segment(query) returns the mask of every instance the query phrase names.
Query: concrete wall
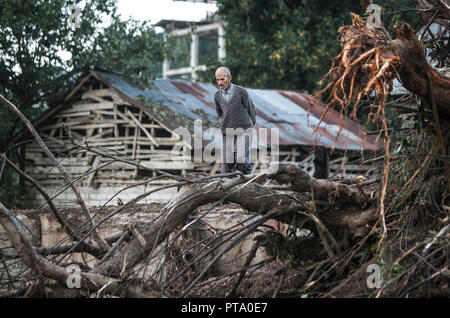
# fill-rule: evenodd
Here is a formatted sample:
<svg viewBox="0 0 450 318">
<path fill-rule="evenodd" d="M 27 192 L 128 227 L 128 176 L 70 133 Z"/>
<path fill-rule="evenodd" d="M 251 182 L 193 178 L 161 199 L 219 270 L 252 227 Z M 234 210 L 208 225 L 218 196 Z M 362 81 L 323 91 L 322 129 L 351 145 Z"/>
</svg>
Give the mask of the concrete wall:
<svg viewBox="0 0 450 318">
<path fill-rule="evenodd" d="M 141 185 L 130 189 L 124 190 L 125 186 L 103 186 L 98 188 L 88 187 L 77 187 L 79 190 L 83 199 L 88 207 L 97 206 L 101 206 L 104 204 L 115 195 L 118 194 L 106 205 L 117 205 L 117 198 L 120 198 L 123 203 L 125 203 L 157 187 L 161 187 L 161 185 L 151 185 L 145 186 Z M 155 192 L 138 202 L 139 203 L 162 202 L 168 202 L 177 192 L 177 187 L 174 187 Z M 68 188 L 53 200 L 55 206 L 64 207 L 70 207 L 78 205 L 74 192 L 69 188 Z M 37 208 L 46 201 L 38 191 L 31 187 L 30 192 L 30 207 Z M 64 187 L 50 187 L 48 186 L 44 189 L 50 197 L 57 195 Z"/>
</svg>

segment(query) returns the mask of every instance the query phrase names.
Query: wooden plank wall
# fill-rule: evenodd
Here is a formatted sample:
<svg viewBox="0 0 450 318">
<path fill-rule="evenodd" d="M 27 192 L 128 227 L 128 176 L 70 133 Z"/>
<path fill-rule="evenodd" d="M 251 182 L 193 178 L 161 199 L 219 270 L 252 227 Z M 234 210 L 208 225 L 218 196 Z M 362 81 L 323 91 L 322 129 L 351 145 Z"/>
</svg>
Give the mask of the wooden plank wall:
<svg viewBox="0 0 450 318">
<path fill-rule="evenodd" d="M 90 186 L 101 183 L 106 183 L 112 185 L 121 185 L 133 183 L 140 179 L 147 179 L 154 174 L 148 172 L 144 175 L 135 166 L 120 162 L 116 162 L 106 165 L 112 159 L 78 149 L 70 140 L 69 135 L 79 144 L 140 163 L 146 167 L 177 172 L 195 169 L 189 156 L 183 155 L 183 151 L 177 152 L 176 156 L 172 156 L 172 148 L 178 141 L 163 127 L 145 113 L 122 99 L 115 91 L 101 86 L 93 90 L 91 82 L 91 88 L 82 93 L 80 98 L 52 116 L 39 126 L 39 132 L 49 148 L 63 165 L 73 178 L 82 177 L 78 183 L 79 185 Z M 61 185 L 63 180 L 58 170 L 54 168 L 52 162 L 46 157 L 37 143 L 33 142 L 26 145 L 26 172 L 38 180 L 42 185 Z M 88 172 L 101 167 L 95 174 Z"/>
<path fill-rule="evenodd" d="M 335 177 L 351 179 L 358 178 L 365 178 L 369 179 L 377 176 L 380 171 L 380 167 L 382 166 L 382 162 L 372 162 L 368 163 L 360 162 L 363 160 L 357 160 L 350 163 L 348 157 L 344 155 L 344 156 L 334 159 L 329 162 L 329 177 Z"/>
</svg>

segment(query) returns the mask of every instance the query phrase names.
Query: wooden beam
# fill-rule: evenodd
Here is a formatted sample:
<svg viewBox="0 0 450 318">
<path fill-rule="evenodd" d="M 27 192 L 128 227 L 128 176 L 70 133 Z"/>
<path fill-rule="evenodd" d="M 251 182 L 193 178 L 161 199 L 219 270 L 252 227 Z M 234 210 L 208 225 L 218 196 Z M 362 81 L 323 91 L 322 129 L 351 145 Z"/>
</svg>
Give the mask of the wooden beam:
<svg viewBox="0 0 450 318">
<path fill-rule="evenodd" d="M 142 126 L 142 125 L 134 115 L 129 111 L 128 114 L 132 119 L 146 135 L 155 145 L 155 146 L 159 146 L 159 145 L 156 141 L 147 130 L 146 128 Z"/>
<path fill-rule="evenodd" d="M 71 135 L 77 138 L 78 139 L 82 140 L 85 137 L 76 132 L 71 130 L 71 128 L 68 128 L 70 135 Z"/>
<path fill-rule="evenodd" d="M 114 97 L 118 97 L 117 93 L 110 89 L 99 89 L 95 90 L 90 90 L 82 94 L 82 95 L 81 99 L 85 99 L 90 98 L 94 100 L 96 100 L 100 102 L 106 101 L 108 100 L 101 98 L 104 96 L 109 96 L 114 99 Z"/>
<path fill-rule="evenodd" d="M 78 83 L 70 93 L 65 97 L 64 101 L 67 102 L 73 95 L 91 76 L 91 74 L 89 74 Z"/>
<path fill-rule="evenodd" d="M 41 136 L 58 144 L 64 146 L 65 144 L 64 142 L 56 138 L 53 138 L 52 136 L 42 133 L 41 132 Z"/>
<path fill-rule="evenodd" d="M 165 162 L 152 161 L 148 162 L 141 162 L 141 165 L 145 167 L 153 169 L 176 170 L 181 170 L 185 169 L 187 170 L 191 170 L 195 167 L 194 166 L 193 162 Z"/>
<path fill-rule="evenodd" d="M 37 174 L 41 174 L 40 178 L 47 178 L 53 176 L 51 175 L 62 177 L 61 173 L 53 166 L 35 166 L 33 167 L 27 167 L 26 171 L 32 173 Z M 73 176 L 74 174 L 78 174 L 77 175 L 86 173 L 89 169 L 89 167 L 87 166 L 76 166 L 64 165 L 64 169 Z"/>
<path fill-rule="evenodd" d="M 53 137 L 54 133 L 56 132 L 56 128 L 53 128 L 48 136 L 49 137 Z M 62 118 L 60 118 L 57 120 L 57 124 L 60 124 L 62 122 Z"/>
<path fill-rule="evenodd" d="M 72 129 L 89 129 L 87 130 L 93 129 L 100 128 L 98 129 L 105 128 L 113 128 L 114 126 L 114 124 L 112 123 L 100 123 L 96 124 L 80 125 L 71 126 Z"/>
<path fill-rule="evenodd" d="M 114 134 L 117 139 L 119 136 L 119 131 L 117 121 L 117 115 L 118 111 L 117 106 L 115 103 L 113 107 L 114 116 L 114 120 L 115 124 L 114 127 Z"/>
<path fill-rule="evenodd" d="M 139 136 L 140 130 L 139 132 L 138 127 L 136 124 L 134 127 L 134 137 L 133 141 L 132 156 L 133 161 L 136 158 L 137 142 Z M 130 115 L 130 112 L 127 108 L 127 114 Z"/>
<path fill-rule="evenodd" d="M 71 105 L 71 107 L 64 110 L 59 113 L 62 114 L 71 113 L 85 111 L 108 110 L 112 110 L 114 105 L 112 102 L 104 100 L 104 101 L 97 103 L 93 103 L 77 104 Z"/>
<path fill-rule="evenodd" d="M 154 136 L 155 138 L 155 121 L 152 117 L 151 119 L 150 132 L 153 138 Z M 152 177 L 156 177 L 157 176 L 157 172 L 153 171 L 152 173 Z M 154 145 L 153 145 L 150 146 L 151 150 L 152 151 L 156 150 L 155 149 Z"/>
<path fill-rule="evenodd" d="M 90 111 L 83 111 L 85 112 L 81 112 L 65 113 L 61 113 L 63 112 L 54 115 L 53 117 L 56 118 L 68 118 L 72 117 L 89 116 L 91 114 Z"/>
<path fill-rule="evenodd" d="M 123 138 L 128 139 L 129 135 L 129 127 L 126 127 L 125 130 L 125 137 Z M 127 155 L 128 150 L 128 146 L 129 145 L 125 144 L 124 153 L 124 155 Z M 118 114 L 120 118 L 121 113 L 119 112 Z"/>
<path fill-rule="evenodd" d="M 117 111 L 117 115 L 129 123 L 133 126 L 135 126 L 136 123 L 139 127 L 140 124 L 135 117 L 131 115 L 130 118 L 134 118 L 136 121 L 134 122 L 124 115 L 122 113 L 118 112 Z M 151 138 L 150 133 L 147 137 L 149 137 L 150 135 L 150 138 L 149 138 L 153 145 L 159 146 L 159 144 L 152 136 Z M 148 132 L 144 127 L 146 134 L 148 134 Z M 128 137 L 127 133 L 126 136 L 127 137 Z M 127 114 L 130 115 L 130 113 Z M 125 128 L 128 129 L 128 128 L 129 127 Z"/>
<path fill-rule="evenodd" d="M 221 166 L 221 163 L 219 162 L 215 162 L 210 171 L 210 175 L 214 175 L 219 167 Z"/>
<path fill-rule="evenodd" d="M 50 167 L 54 166 L 54 163 L 49 158 L 45 157 L 39 156 L 33 153 L 29 153 L 27 150 L 25 158 L 27 160 L 33 161 L 35 166 L 36 165 L 45 166 L 50 166 Z M 67 166 L 86 166 L 87 164 L 87 160 L 85 159 L 80 159 L 72 157 L 56 157 L 56 160 L 66 167 Z"/>
<path fill-rule="evenodd" d="M 106 116 L 114 116 L 114 111 L 97 110 L 96 110 L 92 111 L 97 114 L 98 114 Z"/>
<path fill-rule="evenodd" d="M 92 141 L 98 145 L 96 146 L 101 146 L 102 143 L 114 145 L 117 144 L 132 144 L 134 139 L 133 140 L 134 136 L 127 136 L 129 137 L 109 138 L 101 139 Z M 155 138 L 159 145 L 164 145 L 171 146 L 176 145 L 178 141 L 168 138 L 162 138 L 164 137 L 158 138 L 159 137 Z M 148 139 L 143 137 L 142 137 L 137 140 L 137 144 L 140 145 L 146 145 L 150 146 L 155 144 Z M 155 151 L 159 151 L 156 148 Z"/>
<path fill-rule="evenodd" d="M 138 145 L 137 148 L 137 156 L 135 157 L 139 157 L 141 154 L 141 145 Z M 139 167 L 135 167 L 134 172 L 134 178 L 137 178 L 139 169 L 137 168 Z M 142 114 L 143 114 L 142 110 L 140 110 L 139 115 L 139 124 L 142 120 Z M 141 135 L 141 130 L 139 130 L 139 134 L 138 137 L 142 136 Z"/>
<path fill-rule="evenodd" d="M 113 129 L 106 129 L 105 131 L 99 134 L 94 135 L 88 138 L 87 137 L 87 141 L 93 141 L 104 136 L 105 135 L 109 134 L 113 132 Z M 101 138 L 100 141 L 102 140 Z"/>
<path fill-rule="evenodd" d="M 56 128 L 62 128 L 63 126 L 68 127 L 69 127 L 85 123 L 89 120 L 89 117 L 86 117 L 75 120 L 73 120 L 66 122 L 59 122 L 55 124 L 44 126 L 40 128 L 41 131 Z"/>
<path fill-rule="evenodd" d="M 102 158 L 102 156 L 98 155 L 96 155 L 94 161 L 92 165 L 92 169 L 97 169 L 99 166 L 101 162 Z M 98 170 L 95 171 L 89 174 L 87 181 L 87 186 L 90 187 L 96 174 Z"/>
</svg>

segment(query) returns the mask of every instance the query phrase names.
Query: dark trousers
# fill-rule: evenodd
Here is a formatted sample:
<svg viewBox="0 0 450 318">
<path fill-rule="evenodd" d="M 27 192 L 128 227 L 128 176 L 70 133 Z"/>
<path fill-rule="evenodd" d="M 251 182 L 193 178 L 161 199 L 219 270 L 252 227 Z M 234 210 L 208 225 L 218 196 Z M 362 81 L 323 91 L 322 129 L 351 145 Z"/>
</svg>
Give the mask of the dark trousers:
<svg viewBox="0 0 450 318">
<path fill-rule="evenodd" d="M 242 133 L 244 134 L 226 136 L 228 135 L 223 135 L 222 160 L 221 173 L 235 172 L 236 169 L 244 174 L 251 174 L 254 165 L 250 163 L 250 150 L 252 135 L 247 133 Z"/>
</svg>

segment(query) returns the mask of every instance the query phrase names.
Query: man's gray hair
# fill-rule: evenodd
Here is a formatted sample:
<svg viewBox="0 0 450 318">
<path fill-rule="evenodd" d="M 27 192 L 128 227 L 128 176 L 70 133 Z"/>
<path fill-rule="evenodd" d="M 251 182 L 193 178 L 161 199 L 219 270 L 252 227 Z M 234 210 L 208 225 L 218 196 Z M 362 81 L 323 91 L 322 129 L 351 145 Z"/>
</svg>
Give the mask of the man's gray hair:
<svg viewBox="0 0 450 318">
<path fill-rule="evenodd" d="M 230 71 L 227 67 L 222 66 L 218 68 L 217 69 L 215 73 L 215 75 L 219 74 L 223 74 L 223 75 L 228 77 L 231 76 L 231 72 Z"/>
</svg>

